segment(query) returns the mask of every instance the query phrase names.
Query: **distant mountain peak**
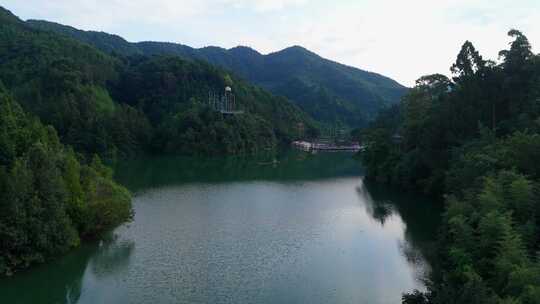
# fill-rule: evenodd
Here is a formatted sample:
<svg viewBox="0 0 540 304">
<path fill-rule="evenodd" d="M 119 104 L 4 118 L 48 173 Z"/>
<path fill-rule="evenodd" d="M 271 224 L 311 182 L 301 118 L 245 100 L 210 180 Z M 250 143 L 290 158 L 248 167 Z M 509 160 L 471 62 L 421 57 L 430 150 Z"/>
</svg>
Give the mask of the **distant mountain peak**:
<svg viewBox="0 0 540 304">
<path fill-rule="evenodd" d="M 19 23 L 22 21 L 10 11 L 1 6 L 0 7 L 0 21 L 8 22 L 15 23 L 13 22 Z"/>
<path fill-rule="evenodd" d="M 0 6 L 0 14 L 5 15 L 10 15 L 14 16 L 13 15 L 11 12 L 11 11 L 8 10 L 3 7 Z"/>
<path fill-rule="evenodd" d="M 239 46 L 229 49 L 213 46 L 194 48 L 181 44 L 162 42 L 148 42 L 128 43 L 105 35 L 95 35 L 82 31 L 68 31 L 52 26 L 41 25 L 41 28 L 49 28 L 58 32 L 66 32 L 75 38 L 91 44 L 104 51 L 122 54 L 165 55 L 174 55 L 189 59 L 202 60 L 223 68 L 241 77 L 278 95 L 287 97 L 314 118 L 322 122 L 331 124 L 340 123 L 354 127 L 360 126 L 373 117 L 380 109 L 398 102 L 407 89 L 395 81 L 385 76 L 344 65 L 322 57 L 302 46 L 296 45 L 265 55 L 247 46 Z"/>
<path fill-rule="evenodd" d="M 249 54 L 258 55 L 263 55 L 256 50 L 250 47 L 240 45 L 229 49 L 228 51 L 235 53 Z"/>
<path fill-rule="evenodd" d="M 313 55 L 319 57 L 321 57 L 320 56 L 313 52 L 299 45 L 294 45 L 290 47 L 288 47 L 280 51 L 274 53 L 295 53 L 307 55 Z"/>
<path fill-rule="evenodd" d="M 214 46 L 210 45 L 211 46 L 206 46 L 199 49 L 204 50 L 221 51 L 227 51 L 226 49 L 218 46 Z"/>
<path fill-rule="evenodd" d="M 284 49 L 284 50 L 299 51 L 306 52 L 310 52 L 309 50 L 302 46 L 298 45 L 294 45 L 289 47 Z"/>
<path fill-rule="evenodd" d="M 43 25 L 54 26 L 58 28 L 62 28 L 71 30 L 75 30 L 85 32 L 89 32 L 87 31 L 81 30 L 71 26 L 62 24 L 56 22 L 38 19 L 27 19 L 26 22 L 33 25 Z M 113 34 L 108 34 L 111 35 Z"/>
</svg>

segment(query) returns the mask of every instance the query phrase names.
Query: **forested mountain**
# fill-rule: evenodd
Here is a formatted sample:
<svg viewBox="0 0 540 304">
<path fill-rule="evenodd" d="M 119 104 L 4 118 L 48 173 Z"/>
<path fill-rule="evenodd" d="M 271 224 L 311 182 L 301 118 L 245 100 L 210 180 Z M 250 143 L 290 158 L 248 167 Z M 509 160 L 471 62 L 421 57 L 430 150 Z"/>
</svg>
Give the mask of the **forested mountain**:
<svg viewBox="0 0 540 304">
<path fill-rule="evenodd" d="M 267 55 L 263 55 L 248 47 L 237 47 L 229 50 L 217 47 L 208 47 L 196 49 L 180 44 L 160 42 L 147 42 L 131 43 L 118 36 L 101 32 L 83 31 L 67 26 L 45 21 L 29 20 L 28 24 L 35 28 L 61 33 L 90 44 L 108 53 L 127 55 L 176 55 L 186 58 L 203 60 L 231 71 L 252 83 L 267 89 L 275 94 L 287 97 L 317 120 L 331 124 L 339 123 L 354 127 L 360 126 L 373 117 L 380 110 L 399 101 L 400 97 L 406 92 L 406 88 L 391 79 L 378 74 L 343 65 L 323 58 L 299 46 L 295 46 Z"/>
<path fill-rule="evenodd" d="M 130 194 L 126 189 L 116 184 L 112 179 L 112 171 L 101 164 L 99 157 L 87 158 L 76 154 L 73 150 L 61 144 L 53 127 L 43 125 L 34 117 L 24 112 L 18 103 L 13 100 L 0 82 L 0 276 L 12 274 L 33 264 L 43 262 L 70 249 L 79 245 L 81 239 L 95 236 L 103 231 L 130 219 L 132 215 Z"/>
<path fill-rule="evenodd" d="M 175 56 L 111 56 L 89 45 L 57 33 L 35 29 L 5 10 L 0 10 L 0 79 L 25 109 L 39 116 L 42 121 L 55 127 L 63 143 L 73 146 L 78 151 L 108 156 L 127 155 L 144 151 L 153 151 L 180 154 L 230 154 L 247 153 L 274 147 L 280 141 L 288 141 L 299 134 L 298 125 L 302 123 L 307 134 L 317 132 L 311 119 L 285 98 L 276 97 L 259 88 L 247 84 L 225 71 L 203 62 L 187 61 Z M 208 91 L 221 93 L 225 86 L 231 86 L 236 94 L 238 105 L 247 112 L 237 116 L 222 116 L 208 107 Z"/>
<path fill-rule="evenodd" d="M 85 131 L 84 127 L 94 127 L 97 121 L 104 122 L 97 112 L 108 113 L 113 105 L 104 88 L 107 77 L 113 77 L 115 66 L 118 62 L 80 43 L 48 33 L 40 33 L 30 28 L 7 11 L 0 10 L 0 216 L 0 275 L 8 275 L 37 263 L 44 262 L 77 246 L 82 239 L 97 236 L 102 232 L 132 218 L 130 193 L 112 180 L 112 172 L 102 164 L 98 156 L 92 156 L 92 150 L 81 149 L 93 145 L 93 129 Z M 63 141 L 70 141 L 85 154 L 76 153 L 73 149 L 62 144 L 54 127 L 43 125 L 35 115 L 41 116 L 43 120 L 53 123 L 63 132 Z M 31 114 L 26 111 L 14 100 L 13 96 L 21 97 Z"/>
<path fill-rule="evenodd" d="M 112 180 L 112 171 L 102 164 L 98 155 L 111 158 L 145 152 L 181 154 L 239 154 L 274 148 L 281 141 L 287 142 L 299 135 L 299 124 L 305 134 L 315 134 L 318 129 L 308 116 L 285 98 L 276 97 L 260 88 L 249 85 L 226 72 L 207 63 L 184 60 L 177 56 L 111 56 L 90 45 L 61 34 L 35 29 L 0 7 L 0 275 L 7 275 L 62 254 L 79 244 L 85 238 L 98 236 L 104 231 L 130 219 L 132 214 L 130 193 Z M 224 116 L 208 105 L 208 91 L 222 92 L 227 85 L 233 88 L 238 105 L 245 111 L 243 115 Z"/>
<path fill-rule="evenodd" d="M 540 162 L 540 55 L 533 54 L 527 38 L 516 29 L 508 33 L 513 39 L 509 49 L 500 52 L 501 64 L 485 60 L 469 41 L 464 44 L 451 70 L 454 76 L 452 80 L 440 74 L 425 76 L 419 79 L 416 86 L 404 98 L 401 104 L 381 114 L 362 135 L 367 149 L 361 154 L 371 178 L 438 195 L 444 194 L 446 206 L 438 248 L 439 262 L 435 267 L 427 293 L 416 292 L 402 297 L 405 303 L 540 303 L 540 293 Z"/>
</svg>

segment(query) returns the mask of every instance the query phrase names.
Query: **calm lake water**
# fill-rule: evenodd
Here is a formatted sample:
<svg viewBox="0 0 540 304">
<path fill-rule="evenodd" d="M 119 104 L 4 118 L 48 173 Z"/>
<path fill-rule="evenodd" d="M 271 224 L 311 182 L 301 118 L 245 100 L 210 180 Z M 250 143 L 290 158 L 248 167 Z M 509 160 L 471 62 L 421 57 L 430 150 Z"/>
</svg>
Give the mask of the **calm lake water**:
<svg viewBox="0 0 540 304">
<path fill-rule="evenodd" d="M 348 154 L 336 153 L 312 155 L 301 152 L 290 151 L 277 157 L 279 163 L 272 163 L 274 156 L 245 159 L 237 158 L 205 160 L 190 158 L 148 158 L 123 162 L 117 166 L 117 180 L 127 186 L 134 194 L 133 204 L 136 214 L 133 222 L 119 227 L 108 234 L 105 240 L 85 245 L 62 258 L 7 279 L 0 280 L 0 303 L 268 303 L 399 303 L 402 292 L 425 288 L 421 280 L 429 269 L 429 255 L 440 212 L 436 204 L 427 199 L 393 191 L 384 187 L 365 183 L 361 166 Z"/>
</svg>

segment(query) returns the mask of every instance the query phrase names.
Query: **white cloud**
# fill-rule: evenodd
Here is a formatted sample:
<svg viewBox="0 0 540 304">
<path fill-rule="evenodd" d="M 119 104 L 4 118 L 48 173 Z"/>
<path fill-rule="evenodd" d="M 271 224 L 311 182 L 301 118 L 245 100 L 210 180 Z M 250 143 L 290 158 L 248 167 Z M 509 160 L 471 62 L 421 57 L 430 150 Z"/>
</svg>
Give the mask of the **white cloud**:
<svg viewBox="0 0 540 304">
<path fill-rule="evenodd" d="M 465 40 L 471 40 L 485 57 L 497 59 L 498 51 L 506 47 L 509 40 L 506 34 L 509 29 L 515 27 L 524 31 L 534 45 L 540 42 L 534 38 L 539 37 L 540 29 L 536 22 L 540 16 L 538 9 L 531 5 L 518 6 L 515 1 L 398 1 L 381 0 L 374 2 L 357 2 L 326 8 L 313 23 L 313 16 L 306 16 L 295 29 L 288 32 L 285 39 L 289 43 L 302 44 L 317 51 L 322 55 L 349 64 L 390 76 L 408 85 L 412 85 L 419 76 L 436 72 L 448 74 L 448 70 Z"/>
<path fill-rule="evenodd" d="M 292 45 L 302 45 L 330 59 L 387 75 L 407 85 L 412 85 L 417 77 L 430 73 L 447 73 L 462 43 L 470 39 L 485 57 L 496 59 L 498 51 L 506 47 L 508 42 L 506 32 L 511 28 L 518 28 L 528 36 L 534 46 L 540 43 L 540 5 L 537 0 L 418 0 L 402 1 L 380 0 L 345 0 L 337 1 L 315 0 L 90 0 L 24 0 L 4 0 L 5 5 L 23 18 L 40 18 L 67 24 L 86 29 L 101 30 L 118 34 L 132 41 L 145 40 L 162 40 L 178 42 L 198 47 L 213 44 L 229 47 L 241 44 L 253 47 L 263 52 L 270 52 Z"/>
<path fill-rule="evenodd" d="M 249 8 L 259 12 L 265 12 L 270 11 L 281 10 L 290 7 L 296 7 L 304 5 L 308 3 L 308 0 L 221 0 L 222 4 L 230 5 L 236 8 Z"/>
</svg>

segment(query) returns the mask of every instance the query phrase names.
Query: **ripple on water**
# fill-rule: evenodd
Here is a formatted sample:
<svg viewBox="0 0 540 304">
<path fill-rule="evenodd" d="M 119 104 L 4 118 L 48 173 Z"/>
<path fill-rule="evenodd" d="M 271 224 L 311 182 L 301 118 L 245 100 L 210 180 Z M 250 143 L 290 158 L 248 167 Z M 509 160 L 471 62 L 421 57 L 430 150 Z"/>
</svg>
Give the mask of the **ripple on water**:
<svg viewBox="0 0 540 304">
<path fill-rule="evenodd" d="M 407 225 L 397 209 L 373 199 L 359 177 L 325 179 L 316 181 L 243 182 L 182 184 L 138 191 L 134 197 L 135 219 L 131 224 L 122 226 L 115 230 L 112 238 L 105 240 L 88 255 L 77 284 L 69 283 L 60 286 L 71 286 L 69 297 L 80 303 L 344 303 L 397 303 L 402 292 L 422 287 L 418 274 L 425 270 L 425 262 L 417 240 L 412 220 Z M 47 303 L 38 301 L 24 301 L 23 303 Z"/>
</svg>

